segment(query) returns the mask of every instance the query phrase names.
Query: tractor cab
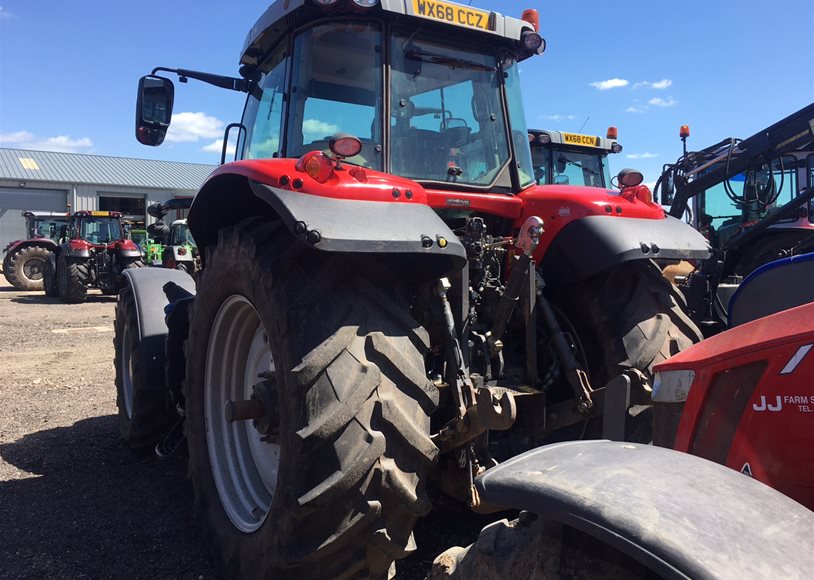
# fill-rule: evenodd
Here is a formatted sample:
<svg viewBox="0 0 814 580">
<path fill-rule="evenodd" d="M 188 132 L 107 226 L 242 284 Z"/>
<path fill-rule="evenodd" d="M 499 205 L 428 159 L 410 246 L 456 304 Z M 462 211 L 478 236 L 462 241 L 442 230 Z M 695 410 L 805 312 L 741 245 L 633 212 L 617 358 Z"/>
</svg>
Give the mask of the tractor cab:
<svg viewBox="0 0 814 580">
<path fill-rule="evenodd" d="M 70 218 L 70 214 L 62 212 L 30 211 L 25 211 L 21 214 L 26 218 L 26 229 L 28 233 L 28 238 L 48 238 L 55 242 L 58 238 L 61 226 L 67 224 Z"/>
<path fill-rule="evenodd" d="M 72 224 L 71 239 L 81 239 L 95 245 L 100 244 L 108 244 L 123 238 L 122 228 L 120 216 L 114 212 L 77 212 L 74 223 Z"/>
<path fill-rule="evenodd" d="M 616 127 L 609 127 L 606 138 L 575 133 L 530 129 L 528 137 L 531 148 L 535 180 L 538 185 L 571 185 L 593 187 L 608 189 L 612 187 L 608 156 L 622 151 L 622 146 L 616 141 L 617 133 Z"/>
<path fill-rule="evenodd" d="M 518 73 L 518 62 L 543 51 L 544 42 L 536 31 L 536 19 L 520 20 L 448 2 L 392 2 L 336 0 L 275 2 L 258 21 L 248 37 L 241 60 L 243 79 L 230 79 L 232 87 L 249 93 L 239 133 L 236 159 L 298 158 L 315 151 L 326 155 L 311 162 L 315 172 L 328 172 L 329 159 L 410 179 L 428 187 L 489 192 L 517 193 L 534 182 Z M 154 75 L 142 79 L 137 136 L 151 145 L 156 132 L 166 131 L 165 110 L 172 105 L 171 81 Z M 330 140 L 339 133 L 357 138 L 361 147 L 349 155 L 331 150 Z M 230 82 L 205 73 L 158 68 L 223 86 Z M 162 86 L 167 96 L 157 115 L 149 113 Z"/>
</svg>

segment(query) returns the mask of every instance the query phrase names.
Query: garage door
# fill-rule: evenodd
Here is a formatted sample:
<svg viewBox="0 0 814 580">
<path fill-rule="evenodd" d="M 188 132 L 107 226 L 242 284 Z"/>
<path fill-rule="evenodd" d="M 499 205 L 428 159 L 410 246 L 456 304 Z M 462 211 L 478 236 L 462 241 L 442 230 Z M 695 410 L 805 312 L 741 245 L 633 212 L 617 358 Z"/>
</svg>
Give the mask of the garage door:
<svg viewBox="0 0 814 580">
<path fill-rule="evenodd" d="M 0 188 L 0 251 L 11 241 L 27 237 L 24 218 L 20 215 L 22 210 L 52 211 L 63 212 L 67 211 L 67 191 L 55 190 L 47 190 L 24 188 Z"/>
</svg>

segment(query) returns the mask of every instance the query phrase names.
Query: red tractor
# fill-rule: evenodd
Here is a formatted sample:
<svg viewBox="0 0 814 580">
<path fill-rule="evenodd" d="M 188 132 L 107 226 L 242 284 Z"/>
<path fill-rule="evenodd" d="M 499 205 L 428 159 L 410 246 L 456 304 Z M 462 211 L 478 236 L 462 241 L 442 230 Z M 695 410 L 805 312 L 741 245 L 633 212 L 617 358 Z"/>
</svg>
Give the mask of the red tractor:
<svg viewBox="0 0 814 580">
<path fill-rule="evenodd" d="M 177 270 L 127 270 L 116 313 L 116 375 L 121 435 L 130 446 L 170 453 L 185 435 L 198 514 L 222 574 L 238 577 L 386 577 L 395 561 L 414 551 L 413 524 L 432 507 L 426 485 L 482 512 L 490 509 L 473 486 L 474 477 L 508 457 L 548 442 L 604 435 L 633 440 L 671 442 L 670 424 L 649 404 L 652 366 L 702 338 L 683 311 L 681 293 L 661 275 L 655 260 L 707 259 L 710 247 L 702 235 L 655 204 L 639 173 L 628 169 L 619 174 L 620 190 L 535 183 L 519 80 L 520 63 L 543 50 L 534 10 L 517 19 L 445 1 L 276 0 L 256 22 L 241 53 L 239 78 L 181 69 L 158 68 L 139 82 L 135 136 L 146 145 L 160 145 L 171 121 L 174 87 L 161 71 L 248 94 L 242 122 L 230 126 L 239 132 L 238 160 L 216 169 L 194 198 L 187 220 L 204 262 L 196 280 Z"/>
<path fill-rule="evenodd" d="M 7 281 L 20 291 L 43 290 L 43 273 L 46 263 L 55 250 L 61 227 L 69 222 L 70 214 L 44 211 L 23 211 L 22 215 L 26 221 L 27 239 L 10 242 L 4 249 L 3 272 Z"/>
<path fill-rule="evenodd" d="M 99 288 L 103 294 L 117 294 L 122 278 L 122 274 L 125 270 L 144 266 L 140 249 L 132 240 L 125 239 L 122 228 L 120 212 L 108 211 L 78 211 L 72 215 L 68 224 L 61 227 L 60 244 L 46 262 L 43 277 L 46 296 L 59 297 L 66 303 L 79 303 L 85 300 L 88 288 Z"/>
</svg>

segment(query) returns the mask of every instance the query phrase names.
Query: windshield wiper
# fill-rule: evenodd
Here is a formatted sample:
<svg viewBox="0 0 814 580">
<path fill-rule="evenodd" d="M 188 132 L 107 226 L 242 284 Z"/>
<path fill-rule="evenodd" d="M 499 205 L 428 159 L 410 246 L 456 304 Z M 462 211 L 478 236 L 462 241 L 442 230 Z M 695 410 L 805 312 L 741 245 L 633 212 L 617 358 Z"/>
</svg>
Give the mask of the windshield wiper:
<svg viewBox="0 0 814 580">
<path fill-rule="evenodd" d="M 496 72 L 498 67 L 492 67 L 464 59 L 414 50 L 409 50 L 404 53 L 406 59 L 426 62 L 430 62 L 436 64 L 446 65 L 451 67 L 462 68 L 487 72 Z"/>
</svg>

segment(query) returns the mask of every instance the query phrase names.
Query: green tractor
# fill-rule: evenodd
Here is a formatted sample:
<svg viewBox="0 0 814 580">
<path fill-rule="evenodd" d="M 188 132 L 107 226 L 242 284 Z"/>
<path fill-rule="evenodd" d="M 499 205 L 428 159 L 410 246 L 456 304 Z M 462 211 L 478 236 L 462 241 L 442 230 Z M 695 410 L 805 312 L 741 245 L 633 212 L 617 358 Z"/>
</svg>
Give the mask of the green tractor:
<svg viewBox="0 0 814 580">
<path fill-rule="evenodd" d="M 154 238 L 155 242 L 147 247 L 147 263 L 151 265 L 180 270 L 193 274 L 200 269 L 200 259 L 196 243 L 189 230 L 186 219 L 176 219 L 168 227 L 163 219 L 170 211 L 188 209 L 191 203 L 191 198 L 175 198 L 163 203 L 154 204 L 148 207 L 148 213 L 157 218 L 156 222 L 148 227 L 147 233 Z"/>
</svg>

